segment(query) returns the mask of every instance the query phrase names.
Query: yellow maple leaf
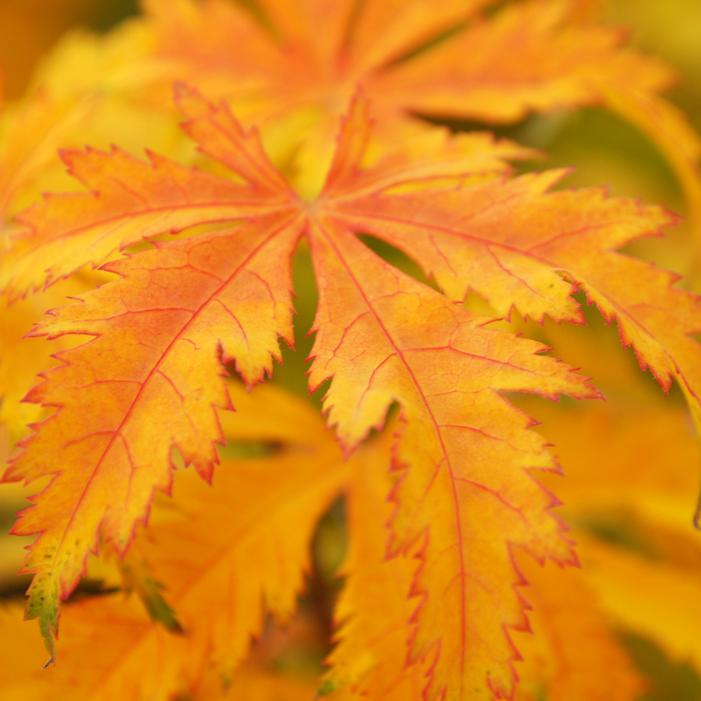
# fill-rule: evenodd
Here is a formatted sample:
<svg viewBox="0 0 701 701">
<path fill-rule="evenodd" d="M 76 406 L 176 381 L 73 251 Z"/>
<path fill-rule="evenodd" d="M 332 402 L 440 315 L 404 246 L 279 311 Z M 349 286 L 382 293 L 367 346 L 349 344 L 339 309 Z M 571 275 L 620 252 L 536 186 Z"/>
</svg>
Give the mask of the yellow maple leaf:
<svg viewBox="0 0 701 701">
<path fill-rule="evenodd" d="M 278 685 L 261 673 L 239 679 L 235 671 L 248 651 L 251 639 L 261 632 L 268 611 L 284 622 L 294 612 L 309 557 L 308 544 L 315 524 L 343 487 L 350 466 L 345 466 L 338 445 L 310 404 L 272 386 L 263 386 L 250 394 L 241 386 L 232 386 L 231 392 L 239 411 L 227 420 L 227 434 L 233 442 L 262 441 L 272 447 L 269 455 L 258 458 L 225 458 L 214 479 L 213 487 L 189 473 L 182 474 L 171 499 L 156 503 L 152 526 L 136 543 L 128 558 L 143 557 L 154 580 L 168 583 L 162 592 L 177 615 L 178 628 L 149 620 L 138 601 L 115 595 L 84 600 L 66 607 L 59 648 L 62 661 L 43 673 L 44 685 L 38 673 L 36 646 L 27 645 L 19 654 L 34 654 L 34 662 L 16 674 L 16 684 L 34 684 L 41 692 L 36 698 L 111 699 L 135 698 L 166 701 L 176 692 L 197 688 L 205 670 L 218 680 L 232 679 L 235 688 L 271 687 L 271 696 Z M 0 682 L 0 688 L 12 690 L 13 684 Z M 285 423 L 276 423 L 275 416 L 285 416 Z M 95 640 L 106 640 L 95 652 Z M 83 661 L 89 656 L 92 664 L 86 669 Z M 309 691 L 310 682 L 296 685 Z M 147 570 L 132 573 L 140 578 Z"/>
</svg>

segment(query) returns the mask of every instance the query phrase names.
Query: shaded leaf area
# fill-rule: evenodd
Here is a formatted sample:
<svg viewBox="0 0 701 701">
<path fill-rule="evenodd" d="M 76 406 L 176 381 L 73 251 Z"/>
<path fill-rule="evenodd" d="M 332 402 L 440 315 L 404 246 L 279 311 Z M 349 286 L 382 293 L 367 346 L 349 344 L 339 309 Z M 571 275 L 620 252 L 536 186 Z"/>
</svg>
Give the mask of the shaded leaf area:
<svg viewBox="0 0 701 701">
<path fill-rule="evenodd" d="M 701 677 L 696 669 L 688 663 L 672 660 L 652 641 L 643 637 L 624 633 L 622 636 L 626 647 L 639 669 L 644 672 L 650 680 L 650 688 L 640 696 L 639 701 L 666 701 L 673 698 L 682 701 L 696 701 L 701 698 Z"/>
<path fill-rule="evenodd" d="M 641 195 L 641 191 L 634 186 L 647 183 L 644 191 L 664 200 L 671 207 L 680 211 L 684 206 L 681 192 L 668 163 L 641 132 L 622 118 L 599 107 L 585 107 L 575 111 L 565 110 L 548 115 L 531 115 L 516 124 L 492 125 L 485 122 L 422 117 L 437 126 L 445 126 L 457 132 L 488 130 L 499 137 L 527 145 L 538 151 L 535 158 L 516 164 L 516 170 L 530 170 L 548 167 L 573 167 L 573 178 L 583 185 L 596 185 L 602 181 L 599 173 L 591 173 L 598 163 L 603 172 L 604 164 L 616 168 L 615 177 L 609 176 L 607 185 L 628 177 L 630 184 L 627 190 L 618 185 L 622 189 L 614 194 Z"/>
</svg>

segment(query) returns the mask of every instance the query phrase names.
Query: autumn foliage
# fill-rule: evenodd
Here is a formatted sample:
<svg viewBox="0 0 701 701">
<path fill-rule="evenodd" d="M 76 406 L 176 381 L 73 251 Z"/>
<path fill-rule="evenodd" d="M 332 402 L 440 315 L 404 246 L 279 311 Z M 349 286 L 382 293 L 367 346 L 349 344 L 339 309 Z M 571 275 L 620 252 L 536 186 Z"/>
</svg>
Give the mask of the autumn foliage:
<svg viewBox="0 0 701 701">
<path fill-rule="evenodd" d="M 636 251 L 642 239 L 671 231 L 683 219 L 668 208 L 566 182 L 568 170 L 539 166 L 540 153 L 503 127 L 533 114 L 598 105 L 628 122 L 664 156 L 684 195 L 686 260 L 697 260 L 701 238 L 700 142 L 683 114 L 661 95 L 674 76 L 662 62 L 626 46 L 621 32 L 590 20 L 589 4 L 581 1 L 275 0 L 144 0 L 143 14 L 101 37 L 76 36 L 60 45 L 24 98 L 5 108 L 0 136 L 1 439 L 8 504 L 25 483 L 30 503 L 18 512 L 11 533 L 30 538 L 21 573 L 31 575 L 25 616 L 37 620 L 51 664 L 15 604 L 0 612 L 4 659 L 22 649 L 24 658 L 0 670 L 2 699 L 295 699 L 629 701 L 650 687 L 621 638 L 621 628 L 649 637 L 669 654 L 699 665 L 698 547 L 692 525 L 698 452 L 691 426 L 701 427 L 701 308 L 691 263 L 688 283 Z M 651 375 L 670 397 L 660 401 L 625 354 Z M 302 651 L 314 661 L 287 671 L 284 650 Z M 624 351 L 616 350 L 594 311 L 617 328 Z M 298 391 L 304 366 L 310 393 Z M 346 544 L 319 545 L 334 534 Z"/>
</svg>

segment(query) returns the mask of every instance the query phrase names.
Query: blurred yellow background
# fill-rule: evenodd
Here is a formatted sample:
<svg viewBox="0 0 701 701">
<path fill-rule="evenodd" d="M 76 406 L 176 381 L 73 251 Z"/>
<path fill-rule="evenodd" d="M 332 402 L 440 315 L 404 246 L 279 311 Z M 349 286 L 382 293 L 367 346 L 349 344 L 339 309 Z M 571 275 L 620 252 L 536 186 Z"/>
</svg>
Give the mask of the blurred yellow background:
<svg viewBox="0 0 701 701">
<path fill-rule="evenodd" d="M 0 44 L 0 64 L 5 96 L 9 98 L 18 97 L 26 85 L 37 62 L 65 31 L 76 26 L 106 29 L 121 18 L 138 10 L 138 0 L 1 0 L 0 5 L 0 24 L 3 40 Z"/>
</svg>

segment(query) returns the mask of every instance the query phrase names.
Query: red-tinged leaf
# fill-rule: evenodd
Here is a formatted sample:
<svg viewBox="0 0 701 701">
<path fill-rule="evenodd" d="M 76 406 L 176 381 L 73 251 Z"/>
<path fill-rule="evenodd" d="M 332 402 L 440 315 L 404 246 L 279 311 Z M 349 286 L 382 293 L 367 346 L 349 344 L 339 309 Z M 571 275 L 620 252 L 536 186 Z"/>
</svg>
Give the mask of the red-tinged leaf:
<svg viewBox="0 0 701 701">
<path fill-rule="evenodd" d="M 63 308 L 39 333 L 55 336 L 70 334 L 93 336 L 90 341 L 58 355 L 63 365 L 49 372 L 29 398 L 55 410 L 7 473 L 7 479 L 53 477 L 49 485 L 19 518 L 13 531 L 20 534 L 40 534 L 30 553 L 26 568 L 37 575 L 30 590 L 29 613 L 40 618 L 46 636 L 54 630 L 57 599 L 67 597 L 80 577 L 88 551 L 96 547 L 100 533 L 125 551 L 138 521 L 143 521 L 155 490 L 170 488 L 172 450 L 176 450 L 207 479 L 216 460 L 215 444 L 223 440 L 216 410 L 230 407 L 221 359 L 233 358 L 240 373 L 250 385 L 272 371 L 272 359 L 278 356 L 278 336 L 292 339 L 288 260 L 300 229 L 275 220 L 253 234 L 217 233 L 156 246 L 153 250 L 108 266 L 121 278 L 87 295 L 81 303 Z"/>
<path fill-rule="evenodd" d="M 424 191 L 421 196 L 382 192 L 342 202 L 338 210 L 346 224 L 384 239 L 415 257 L 453 299 L 462 300 L 469 288 L 483 295 L 500 314 L 508 314 L 512 307 L 539 321 L 546 314 L 559 321 L 581 321 L 580 305 L 570 296 L 576 287 L 583 289 L 607 319 L 617 320 L 623 344 L 633 346 L 643 369 L 648 367 L 666 390 L 674 378 L 683 390 L 698 421 L 701 416 L 701 353 L 693 335 L 701 331 L 699 298 L 674 286 L 678 277 L 616 251 L 637 238 L 657 233 L 675 218 L 658 207 L 645 207 L 632 200 L 608 198 L 599 189 L 547 192 L 562 174 L 554 172 L 525 176 L 512 180 L 494 179 L 486 182 Z"/>
<path fill-rule="evenodd" d="M 257 135 L 245 133 L 232 119 L 228 136 L 229 149 L 227 153 L 215 153 L 245 181 L 240 183 L 182 166 L 166 158 L 150 153 L 148 162 L 138 160 L 115 148 L 109 153 L 91 149 L 63 152 L 63 158 L 71 174 L 89 189 L 89 193 L 50 195 L 21 216 L 21 220 L 28 228 L 28 233 L 16 242 L 0 265 L 0 287 L 13 297 L 50 284 L 85 265 L 101 263 L 117 250 L 144 239 L 170 232 L 177 232 L 194 225 L 244 219 L 252 215 L 283 213 L 290 207 L 290 192 L 279 176 L 273 185 L 263 174 L 272 167 L 262 158 Z M 180 104 L 197 113 L 198 98 L 180 87 L 178 93 Z M 257 162 L 257 167 L 250 167 L 250 158 Z"/>
<path fill-rule="evenodd" d="M 418 545 L 421 564 L 412 594 L 422 597 L 416 615 L 417 626 L 413 657 L 430 657 L 432 665 L 428 698 L 468 699 L 511 696 L 516 675 L 509 669 L 514 655 L 507 628 L 524 625 L 524 612 L 515 588 L 520 581 L 512 560 L 511 546 L 523 545 L 539 556 L 570 563 L 574 556 L 558 522 L 548 513 L 553 500 L 529 473 L 530 468 L 553 468 L 543 440 L 528 430 L 529 420 L 500 397 L 499 391 L 537 392 L 554 397 L 563 392 L 578 396 L 594 396 L 589 385 L 566 367 L 537 354 L 544 349 L 537 344 L 488 329 L 445 298 L 391 268 L 340 227 L 322 219 L 312 229 L 312 247 L 320 293 L 311 381 L 314 387 L 330 376 L 333 380 L 324 404 L 343 443 L 354 447 L 370 429 L 381 424 L 392 401 L 399 401 L 405 426 L 397 448 L 396 467 L 404 472 L 397 498 L 394 549 Z"/>
<path fill-rule="evenodd" d="M 466 177 L 481 179 L 490 174 L 509 172 L 506 162 L 535 156 L 535 152 L 505 140 L 497 140 L 486 133 L 454 134 L 442 129 L 436 129 L 430 132 L 423 130 L 405 129 L 400 133 L 411 142 L 399 151 L 376 154 L 376 140 L 371 139 L 376 129 L 376 122 L 366 98 L 360 93 L 355 96 L 347 115 L 341 119 L 341 138 L 325 179 L 322 198 L 334 204 L 341 203 L 347 199 L 360 200 L 361 196 L 405 187 L 410 189 Z"/>
<path fill-rule="evenodd" d="M 199 145 L 201 151 L 224 165 L 245 180 L 250 186 L 249 192 L 257 194 L 260 200 L 264 200 L 263 194 L 268 195 L 273 202 L 281 200 L 285 203 L 289 188 L 284 178 L 269 160 L 262 146 L 257 129 L 246 131 L 224 105 L 213 105 L 203 100 L 200 94 L 182 83 L 176 83 L 175 88 L 175 101 L 181 113 L 187 117 L 182 126 L 187 135 Z"/>
</svg>

